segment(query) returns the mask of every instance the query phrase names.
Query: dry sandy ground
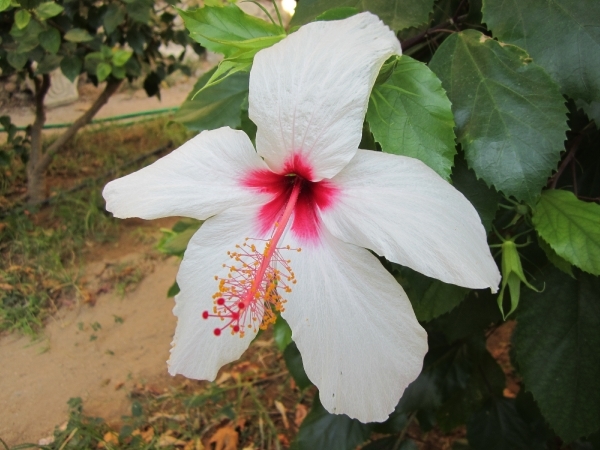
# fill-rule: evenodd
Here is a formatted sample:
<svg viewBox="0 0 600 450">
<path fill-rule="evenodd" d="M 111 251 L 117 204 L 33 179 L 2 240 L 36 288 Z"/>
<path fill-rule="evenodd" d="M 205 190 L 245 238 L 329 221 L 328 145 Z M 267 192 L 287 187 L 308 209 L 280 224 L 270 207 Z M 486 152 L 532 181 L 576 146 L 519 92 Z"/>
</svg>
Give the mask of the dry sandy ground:
<svg viewBox="0 0 600 450">
<path fill-rule="evenodd" d="M 53 428 L 67 419 L 67 400 L 72 397 L 82 397 L 85 413 L 110 419 L 117 419 L 128 412 L 130 405 L 126 395 L 135 382 L 164 378 L 170 345 L 176 321 L 171 312 L 174 300 L 166 298 L 166 292 L 173 282 L 180 261 L 174 258 L 156 261 L 154 270 L 143 279 L 136 290 L 122 297 L 115 292 L 101 296 L 94 307 L 84 305 L 77 310 L 63 310 L 49 321 L 41 340 L 32 343 L 30 338 L 13 335 L 0 338 L 0 437 L 10 445 L 27 442 L 36 442 L 41 438 L 52 434 Z M 104 264 L 94 263 L 92 270 L 98 271 Z M 102 327 L 95 331 L 92 326 L 98 322 Z"/>
</svg>

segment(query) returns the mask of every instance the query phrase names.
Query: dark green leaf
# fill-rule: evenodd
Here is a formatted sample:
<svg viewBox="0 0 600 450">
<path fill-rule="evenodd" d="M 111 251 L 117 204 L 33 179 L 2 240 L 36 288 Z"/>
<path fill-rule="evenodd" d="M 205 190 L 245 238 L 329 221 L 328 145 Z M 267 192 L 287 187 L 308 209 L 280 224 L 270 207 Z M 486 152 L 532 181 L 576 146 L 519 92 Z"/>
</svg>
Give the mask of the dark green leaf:
<svg viewBox="0 0 600 450">
<path fill-rule="evenodd" d="M 15 25 L 20 29 L 24 29 L 29 23 L 31 18 L 31 14 L 27 11 L 23 9 L 19 9 L 15 14 L 14 17 Z"/>
<path fill-rule="evenodd" d="M 223 7 L 214 7 L 208 6 L 190 11 L 179 11 L 192 38 L 208 49 L 226 56 L 230 57 L 239 52 L 240 48 L 236 44 L 250 41 L 259 49 L 271 45 L 285 36 L 285 32 L 280 27 L 252 16 L 246 14 L 235 5 L 230 4 Z M 260 44 L 260 38 L 268 38 L 265 45 Z M 273 37 L 279 37 L 271 42 Z"/>
<path fill-rule="evenodd" d="M 64 56 L 50 54 L 46 54 L 42 60 L 38 65 L 35 72 L 43 74 L 51 72 L 59 67 L 62 60 Z"/>
<path fill-rule="evenodd" d="M 359 13 L 360 12 L 357 8 L 351 7 L 337 7 L 339 8 L 334 8 L 326 11 L 314 19 L 316 21 L 324 21 L 341 20 L 350 17 Z"/>
<path fill-rule="evenodd" d="M 182 124 L 191 130 L 200 131 L 219 128 L 225 125 L 235 129 L 241 125 L 240 112 L 242 104 L 248 93 L 249 74 L 240 72 L 229 77 L 223 81 L 204 90 L 193 98 L 195 93 L 202 89 L 213 73 L 215 69 L 203 75 L 197 82 L 189 96 L 176 113 L 173 120 Z"/>
<path fill-rule="evenodd" d="M 144 80 L 143 86 L 149 98 L 156 95 L 160 98 L 160 84 L 162 79 L 157 72 L 150 72 Z"/>
<path fill-rule="evenodd" d="M 447 351 L 443 353 L 437 349 L 433 351 L 442 356 L 431 362 L 431 371 L 436 374 L 438 386 L 444 394 L 443 403 L 436 413 L 437 422 L 441 429 L 448 432 L 465 423 L 474 412 L 482 407 L 484 402 L 492 398 L 501 397 L 505 384 L 505 377 L 502 370 L 486 348 L 481 329 L 479 336 L 470 340 L 456 348 L 454 353 Z"/>
<path fill-rule="evenodd" d="M 560 257 L 588 272 L 600 276 L 600 205 L 579 200 L 572 192 L 558 190 L 546 190 L 542 195 L 533 213 L 533 223 L 538 233 Z"/>
<path fill-rule="evenodd" d="M 517 361 L 526 389 L 532 392 L 544 416 L 559 436 L 568 442 L 596 431 L 600 426 L 600 390 L 597 385 L 600 378 L 600 309 L 600 278 L 579 272 L 576 280 L 551 266 L 545 273 L 545 290 L 538 294 L 528 290 L 524 292 L 514 337 Z"/>
<path fill-rule="evenodd" d="M 83 42 L 87 42 L 93 40 L 93 38 L 87 30 L 79 28 L 75 28 L 70 30 L 64 35 L 64 39 L 68 41 L 78 43 Z"/>
<path fill-rule="evenodd" d="M 530 202 L 535 201 L 561 156 L 566 129 L 566 108 L 558 87 L 540 67 L 532 63 L 525 52 L 514 46 L 503 45 L 474 30 L 467 30 L 448 37 L 436 52 L 430 65 L 440 78 L 450 98 L 457 126 L 457 136 L 465 152 L 468 163 L 478 176 L 505 193 Z"/>
<path fill-rule="evenodd" d="M 177 282 L 174 282 L 168 290 L 167 295 L 169 298 L 173 297 L 179 293 L 180 291 L 180 289 Z"/>
<path fill-rule="evenodd" d="M 384 152 L 407 156 L 419 159 L 437 172 L 443 178 L 448 179 L 456 152 L 455 148 L 454 121 L 450 103 L 439 79 L 426 65 L 403 54 L 398 60 L 392 74 L 385 83 L 375 86 L 370 97 L 367 115 L 371 131 Z"/>
<path fill-rule="evenodd" d="M 473 170 L 469 169 L 465 160 L 461 154 L 456 159 L 451 178 L 454 187 L 462 193 L 473 205 L 477 211 L 486 230 L 490 231 L 494 219 L 498 208 L 499 194 L 492 188 L 487 186 L 484 181 L 478 180 Z"/>
<path fill-rule="evenodd" d="M 304 389 L 312 385 L 312 383 L 306 374 L 304 370 L 302 359 L 301 355 L 295 343 L 291 342 L 286 348 L 284 352 L 284 358 L 289 371 L 297 385 L 300 389 Z"/>
<path fill-rule="evenodd" d="M 39 38 L 40 43 L 43 48 L 47 51 L 53 54 L 56 54 L 60 48 L 61 40 L 60 32 L 54 28 L 49 28 L 49 29 L 40 33 Z"/>
<path fill-rule="evenodd" d="M 410 300 L 418 320 L 427 322 L 451 310 L 463 301 L 469 289 L 442 282 L 436 279 L 430 278 L 406 267 L 400 267 L 399 273 L 396 277 L 405 290 Z"/>
<path fill-rule="evenodd" d="M 312 409 L 302 423 L 292 447 L 295 450 L 314 450 L 319 449 L 326 450 L 353 450 L 359 445 L 366 441 L 370 434 L 372 426 L 368 424 L 363 424 L 357 420 L 351 419 L 345 415 L 336 415 L 328 413 L 321 405 L 318 394 L 314 397 Z"/>
<path fill-rule="evenodd" d="M 360 449 L 363 450 L 418 450 L 418 447 L 415 442 L 409 439 L 404 441 L 400 443 L 398 442 L 399 436 L 392 436 L 373 441 Z"/>
<path fill-rule="evenodd" d="M 61 60 L 60 66 L 62 73 L 72 82 L 74 82 L 75 78 L 79 75 L 82 69 L 83 63 L 79 57 L 75 56 L 66 56 Z"/>
<path fill-rule="evenodd" d="M 391 28 L 396 31 L 424 24 L 429 20 L 429 15 L 433 9 L 434 0 L 421 0 L 417 1 L 407 0 L 302 0 L 297 6 L 291 21 L 291 26 L 302 25 L 312 21 L 327 10 L 335 8 L 348 7 L 352 7 L 362 11 L 369 11 L 377 15 Z"/>
<path fill-rule="evenodd" d="M 500 398 L 489 402 L 468 421 L 467 433 L 470 445 L 473 450 L 531 450 L 530 444 L 531 438 L 529 428 L 519 415 L 515 407 L 514 400 L 504 398 Z"/>
<path fill-rule="evenodd" d="M 280 351 L 284 351 L 287 347 L 292 341 L 292 331 L 287 323 L 279 313 L 273 328 L 273 334 L 275 342 Z"/>
<path fill-rule="evenodd" d="M 10 65 L 14 68 L 18 70 L 22 69 L 25 65 L 28 59 L 26 54 L 19 53 L 15 52 L 11 52 L 7 53 L 7 60 Z"/>
<path fill-rule="evenodd" d="M 435 319 L 431 324 L 445 335 L 449 342 L 453 342 L 481 332 L 491 324 L 501 320 L 501 316 L 497 306 L 496 297 L 487 290 L 483 291 L 471 291 L 465 300 L 450 312 Z"/>
<path fill-rule="evenodd" d="M 126 6 L 127 14 L 133 19 L 138 22 L 143 24 L 147 24 L 150 20 L 150 16 L 152 11 L 153 4 L 153 0 L 135 0 L 131 2 L 127 2 Z"/>
<path fill-rule="evenodd" d="M 39 5 L 35 10 L 35 12 L 40 19 L 43 20 L 54 17 L 61 13 L 64 9 L 63 7 L 52 1 L 48 2 L 45 2 Z"/>
<path fill-rule="evenodd" d="M 115 3 L 111 3 L 108 7 L 105 14 L 103 19 L 103 23 L 106 33 L 110 34 L 117 29 L 116 28 L 124 22 L 125 18 L 125 12 L 123 8 L 119 5 Z"/>
<path fill-rule="evenodd" d="M 504 41 L 524 48 L 538 64 L 545 68 L 560 85 L 564 93 L 576 99 L 600 101 L 600 28 L 598 24 L 600 20 L 600 2 L 593 0 L 533 0 L 523 1 L 517 0 L 493 1 L 485 0 L 483 10 L 483 18 L 496 37 Z"/>
</svg>

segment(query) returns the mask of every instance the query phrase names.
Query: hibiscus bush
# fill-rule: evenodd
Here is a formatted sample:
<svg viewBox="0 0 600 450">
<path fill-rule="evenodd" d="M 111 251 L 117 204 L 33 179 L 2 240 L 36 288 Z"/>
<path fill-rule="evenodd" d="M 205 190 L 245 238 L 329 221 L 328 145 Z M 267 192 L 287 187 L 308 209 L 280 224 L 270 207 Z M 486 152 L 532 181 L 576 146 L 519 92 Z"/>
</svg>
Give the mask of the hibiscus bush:
<svg viewBox="0 0 600 450">
<path fill-rule="evenodd" d="M 287 28 L 277 12 L 264 21 L 244 14 L 236 5 L 212 0 L 200 8 L 180 12 L 192 39 L 225 57 L 215 69 L 201 77 L 175 119 L 200 134 L 167 157 L 138 172 L 110 183 L 104 191 L 108 209 L 118 217 L 183 215 L 197 220 L 181 222 L 162 242 L 163 250 L 184 256 L 175 286 L 177 324 L 169 372 L 212 381 L 220 366 L 241 356 L 259 329 L 273 324 L 275 339 L 299 388 L 315 385 L 319 390 L 292 446 L 298 449 L 414 449 L 422 435 L 433 430 L 454 436 L 454 449 L 600 449 L 600 152 L 600 3 L 593 0 L 514 1 L 478 0 L 301 0 Z M 510 351 L 488 351 L 500 330 L 511 339 Z"/>
</svg>

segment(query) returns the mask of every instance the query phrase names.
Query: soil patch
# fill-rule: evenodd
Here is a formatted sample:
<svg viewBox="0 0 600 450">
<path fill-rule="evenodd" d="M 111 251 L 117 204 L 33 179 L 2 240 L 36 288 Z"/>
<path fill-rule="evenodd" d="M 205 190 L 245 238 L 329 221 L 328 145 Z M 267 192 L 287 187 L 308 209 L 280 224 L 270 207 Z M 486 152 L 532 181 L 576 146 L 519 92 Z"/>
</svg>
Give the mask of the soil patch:
<svg viewBox="0 0 600 450">
<path fill-rule="evenodd" d="M 113 420 L 128 412 L 130 405 L 127 394 L 137 382 L 144 382 L 165 376 L 170 343 L 177 322 L 172 314 L 173 300 L 166 297 L 167 290 L 173 283 L 179 263 L 176 258 L 158 258 L 134 291 L 121 295 L 118 289 L 98 296 L 95 306 L 85 305 L 70 310 L 62 309 L 48 323 L 41 338 L 33 343 L 29 337 L 5 336 L 0 339 L 0 377 L 2 384 L 0 395 L 0 437 L 10 445 L 26 442 L 37 442 L 41 438 L 51 434 L 55 426 L 64 422 L 67 417 L 67 400 L 72 397 L 82 397 L 86 414 Z M 147 258 L 143 252 L 131 253 L 116 260 L 113 249 L 108 258 L 88 264 L 88 272 L 100 280 L 108 265 L 120 264 L 134 266 Z"/>
</svg>

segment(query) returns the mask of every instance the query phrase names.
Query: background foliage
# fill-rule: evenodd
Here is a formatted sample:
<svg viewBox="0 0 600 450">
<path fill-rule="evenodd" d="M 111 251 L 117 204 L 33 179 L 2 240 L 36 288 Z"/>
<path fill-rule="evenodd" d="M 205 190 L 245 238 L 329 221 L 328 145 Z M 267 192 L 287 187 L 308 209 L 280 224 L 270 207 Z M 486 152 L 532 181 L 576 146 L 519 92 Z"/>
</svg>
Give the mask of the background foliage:
<svg viewBox="0 0 600 450">
<path fill-rule="evenodd" d="M 489 449 L 600 449 L 600 282 L 600 161 L 598 128 L 600 93 L 600 4 L 592 0 L 469 1 L 447 0 L 301 0 L 287 32 L 310 21 L 340 19 L 364 10 L 374 12 L 399 35 L 404 54 L 385 63 L 370 98 L 361 147 L 420 159 L 452 183 L 474 204 L 487 230 L 490 245 L 504 277 L 499 295 L 451 286 L 386 261 L 381 261 L 406 289 L 418 318 L 429 333 L 429 349 L 422 374 L 409 386 L 391 417 L 384 424 L 362 424 L 343 416 L 329 415 L 317 398 L 292 447 L 298 449 L 351 449 L 370 440 L 365 449 L 415 448 L 405 431 L 416 422 L 423 431 L 438 428 L 447 433 L 465 424 L 468 443 L 456 444 L 456 448 Z M 183 15 L 192 38 L 227 57 L 219 68 L 201 78 L 175 118 L 196 132 L 225 125 L 245 130 L 253 138 L 255 131 L 247 118 L 248 62 L 230 61 L 242 49 L 250 54 L 280 39 L 277 20 L 259 25 L 232 5 L 211 5 Z M 503 371 L 486 348 L 486 340 L 505 320 L 516 321 L 512 340 L 511 369 Z M 301 360 L 284 320 L 278 320 L 274 334 L 292 374 L 301 388 L 311 383 L 302 370 Z M 508 378 L 518 384 L 517 394 L 506 389 Z M 257 31 L 252 36 L 237 32 L 241 29 Z"/>
</svg>

